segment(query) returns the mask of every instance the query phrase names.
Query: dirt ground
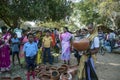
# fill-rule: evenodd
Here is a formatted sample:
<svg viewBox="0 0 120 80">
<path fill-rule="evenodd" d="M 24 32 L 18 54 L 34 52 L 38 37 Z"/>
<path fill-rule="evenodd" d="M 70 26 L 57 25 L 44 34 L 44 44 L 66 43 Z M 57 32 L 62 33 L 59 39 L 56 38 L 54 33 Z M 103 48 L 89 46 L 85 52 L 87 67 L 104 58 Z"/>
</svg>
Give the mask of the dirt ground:
<svg viewBox="0 0 120 80">
<path fill-rule="evenodd" d="M 103 56 L 99 54 L 97 56 L 96 70 L 99 80 L 120 80 L 120 54 L 111 54 L 107 53 Z M 0 73 L 0 76 L 11 76 L 12 78 L 17 76 L 21 76 L 23 80 L 26 80 L 26 75 L 25 77 L 26 69 L 24 68 L 22 68 L 18 65 L 17 65 L 13 67 L 12 65 L 11 73 L 6 72 L 4 73 Z M 72 53 L 71 64 L 72 65 L 73 65 L 77 64 L 76 60 L 73 55 Z M 58 66 L 62 64 L 63 63 L 60 59 L 58 63 L 54 63 L 55 66 Z"/>
<path fill-rule="evenodd" d="M 99 79 L 100 80 L 120 80 L 120 54 L 105 54 L 104 56 L 100 55 L 97 56 L 98 60 L 97 61 L 96 68 Z"/>
</svg>

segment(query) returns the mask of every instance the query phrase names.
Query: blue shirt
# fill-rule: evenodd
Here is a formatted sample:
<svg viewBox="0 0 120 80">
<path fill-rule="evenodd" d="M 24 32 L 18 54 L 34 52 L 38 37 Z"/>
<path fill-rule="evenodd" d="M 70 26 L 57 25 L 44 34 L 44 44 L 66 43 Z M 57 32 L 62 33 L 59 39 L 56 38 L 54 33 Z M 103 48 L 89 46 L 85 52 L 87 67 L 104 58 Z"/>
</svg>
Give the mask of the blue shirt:
<svg viewBox="0 0 120 80">
<path fill-rule="evenodd" d="M 110 46 L 110 45 L 109 41 L 106 41 L 105 39 L 104 46 Z"/>
<path fill-rule="evenodd" d="M 103 40 L 104 38 L 104 33 L 103 32 L 99 32 L 98 34 L 99 40 Z"/>
<path fill-rule="evenodd" d="M 19 44 L 20 42 L 18 38 L 12 38 L 11 40 L 12 46 L 11 44 L 12 52 L 19 52 Z"/>
<path fill-rule="evenodd" d="M 32 43 L 28 42 L 26 43 L 25 43 L 23 47 L 23 51 L 25 52 L 26 57 L 32 57 L 36 55 L 38 50 L 38 48 L 37 43 L 33 42 Z"/>
<path fill-rule="evenodd" d="M 113 32 L 112 31 L 109 35 L 109 39 L 111 40 L 115 39 L 115 33 Z"/>
</svg>

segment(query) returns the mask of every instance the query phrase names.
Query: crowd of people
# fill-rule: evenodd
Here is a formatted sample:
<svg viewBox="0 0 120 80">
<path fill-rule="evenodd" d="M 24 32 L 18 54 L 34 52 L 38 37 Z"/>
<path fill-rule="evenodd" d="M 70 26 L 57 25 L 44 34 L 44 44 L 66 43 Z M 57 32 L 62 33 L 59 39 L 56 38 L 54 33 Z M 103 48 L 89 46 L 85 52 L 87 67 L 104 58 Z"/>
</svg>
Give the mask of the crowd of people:
<svg viewBox="0 0 120 80">
<path fill-rule="evenodd" d="M 113 50 L 120 47 L 120 38 L 119 40 L 120 37 L 117 35 L 116 35 L 114 31 L 110 31 L 109 33 L 104 33 L 100 27 L 98 30 L 98 35 L 100 42 L 100 47 L 103 47 L 106 52 L 111 53 L 113 52 Z M 101 49 L 100 52 L 101 54 Z"/>
<path fill-rule="evenodd" d="M 116 37 L 114 32 L 110 32 L 109 34 L 104 33 L 101 29 L 96 29 L 93 24 L 89 24 L 87 27 L 76 31 L 76 34 L 73 33 L 69 31 L 67 27 L 65 27 L 64 26 L 62 34 L 57 28 L 50 30 L 38 30 L 34 31 L 30 29 L 24 30 L 20 29 L 20 27 L 18 27 L 12 30 L 8 30 L 6 26 L 1 27 L 2 31 L 2 33 L 0 33 L 0 72 L 9 71 L 11 66 L 12 65 L 16 65 L 15 60 L 15 56 L 17 57 L 19 65 L 22 66 L 23 63 L 26 62 L 27 66 L 28 73 L 27 74 L 27 80 L 30 80 L 30 71 L 32 68 L 32 74 L 34 79 L 35 77 L 35 75 L 34 70 L 35 66 L 40 64 L 41 63 L 45 64 L 46 66 L 46 62 L 49 62 L 50 65 L 53 65 L 53 61 L 51 51 L 52 50 L 56 51 L 57 53 L 61 53 L 61 60 L 63 60 L 64 64 L 66 64 L 70 65 L 70 59 L 71 51 L 73 51 L 78 63 L 77 65 L 79 65 L 78 72 L 78 78 L 81 80 L 84 78 L 85 78 L 84 71 L 84 66 L 86 61 L 89 62 L 93 57 L 93 62 L 96 62 L 96 53 L 100 52 L 99 51 L 99 47 L 102 46 L 104 46 L 108 52 L 112 52 L 112 51 L 116 45 L 119 46 L 120 46 L 120 40 L 115 38 Z M 78 51 L 71 46 L 71 42 L 74 40 L 78 41 L 84 38 L 88 38 L 90 41 L 90 49 L 86 51 Z M 88 78 L 90 78 L 90 74 L 88 71 Z M 12 61 L 11 58 L 11 54 L 12 56 Z M 100 42 L 100 46 L 99 44 Z M 89 69 L 89 66 L 88 67 Z"/>
</svg>

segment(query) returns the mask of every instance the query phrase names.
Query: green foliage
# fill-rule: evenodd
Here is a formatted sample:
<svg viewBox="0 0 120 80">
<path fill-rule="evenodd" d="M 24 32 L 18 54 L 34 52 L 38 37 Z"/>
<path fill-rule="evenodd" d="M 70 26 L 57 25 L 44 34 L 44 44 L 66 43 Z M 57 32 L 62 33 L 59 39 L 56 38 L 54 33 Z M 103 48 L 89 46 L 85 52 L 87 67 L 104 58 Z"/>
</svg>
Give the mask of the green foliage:
<svg viewBox="0 0 120 80">
<path fill-rule="evenodd" d="M 98 20 L 99 16 L 99 15 L 97 11 L 97 7 L 95 3 L 90 0 L 81 0 L 80 3 L 79 3 L 76 5 L 80 11 L 80 14 L 82 23 L 87 24 L 88 23 L 95 22 L 97 18 Z"/>
<path fill-rule="evenodd" d="M 46 21 L 50 19 L 52 19 L 54 21 L 58 21 L 62 19 L 67 15 L 70 15 L 70 13 L 72 9 L 70 8 L 70 4 L 65 0 L 0 0 L 0 18 L 6 22 L 10 27 L 11 25 L 12 24 L 17 25 L 17 20 L 20 18 L 24 20 L 37 20 Z"/>
<path fill-rule="evenodd" d="M 117 20 L 119 20 L 117 15 L 118 15 L 120 16 L 119 14 L 120 10 L 120 1 L 118 0 L 82 0 L 78 3 L 76 3 L 74 7 L 76 7 L 75 9 L 79 10 L 80 14 L 79 12 L 80 16 L 80 22 L 81 20 L 82 24 L 85 24 L 93 22 L 97 24 L 103 24 L 107 26 L 115 26 L 119 27 L 119 26 L 115 24 L 118 24 L 119 21 Z"/>
</svg>

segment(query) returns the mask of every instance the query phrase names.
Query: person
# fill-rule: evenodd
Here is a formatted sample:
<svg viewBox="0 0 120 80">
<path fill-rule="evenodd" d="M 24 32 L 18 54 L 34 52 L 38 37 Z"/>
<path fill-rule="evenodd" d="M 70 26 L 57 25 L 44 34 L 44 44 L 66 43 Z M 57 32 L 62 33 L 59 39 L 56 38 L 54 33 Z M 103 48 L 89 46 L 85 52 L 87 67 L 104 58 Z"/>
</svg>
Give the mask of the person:
<svg viewBox="0 0 120 80">
<path fill-rule="evenodd" d="M 111 52 L 114 48 L 115 44 L 115 36 L 116 38 L 114 31 L 111 31 L 109 34 L 109 39 L 111 48 Z"/>
<path fill-rule="evenodd" d="M 96 28 L 93 24 L 89 24 L 88 26 L 89 36 L 87 37 L 90 41 L 90 48 L 84 53 L 83 54 L 81 57 L 80 61 L 80 65 L 78 69 L 78 80 L 92 80 L 93 79 L 92 76 L 92 72 L 90 72 L 91 70 L 91 68 L 94 73 L 94 75 L 96 79 L 94 80 L 98 80 L 97 76 L 95 72 L 94 63 L 96 63 L 96 53 L 98 52 L 99 48 L 99 41 L 97 27 Z M 90 65 L 91 64 L 93 65 Z"/>
<path fill-rule="evenodd" d="M 56 43 L 54 31 L 52 30 L 51 34 L 52 40 L 52 47 L 55 47 Z"/>
<path fill-rule="evenodd" d="M 67 27 L 64 27 L 63 29 L 64 31 L 65 32 L 61 34 L 60 37 L 61 44 L 62 48 L 61 60 L 64 60 L 64 64 L 66 64 L 68 61 L 68 66 L 70 63 L 70 57 L 71 49 L 70 51 L 71 45 L 72 35 L 69 31 Z"/>
<path fill-rule="evenodd" d="M 104 46 L 105 50 L 109 53 L 111 53 L 111 49 L 110 42 L 107 40 L 104 41 Z"/>
<path fill-rule="evenodd" d="M 22 37 L 20 41 L 21 45 L 20 43 L 20 61 L 22 65 L 25 63 L 25 57 L 23 51 L 23 46 L 27 41 L 28 43 L 27 31 L 25 31 L 27 30 L 23 31 Z"/>
<path fill-rule="evenodd" d="M 38 45 L 37 43 L 38 47 L 38 50 L 39 48 L 37 55 L 37 59 L 36 62 L 38 66 L 41 62 L 42 64 L 42 37 L 43 39 L 42 35 L 42 31 L 39 31 L 37 35 L 36 35 L 38 38 Z"/>
<path fill-rule="evenodd" d="M 16 33 L 18 38 L 20 39 L 22 36 L 22 28 L 21 30 L 19 25 L 14 29 L 14 33 Z"/>
<path fill-rule="evenodd" d="M 52 60 L 51 53 L 52 43 L 52 39 L 50 35 L 50 31 L 48 30 L 47 29 L 46 34 L 43 38 L 42 42 L 43 54 L 43 63 L 46 64 L 46 58 L 47 60 L 46 56 L 48 55 L 48 58 L 49 64 L 53 65 L 52 64 Z"/>
<path fill-rule="evenodd" d="M 102 54 L 103 54 L 102 49 L 103 46 L 104 48 L 104 43 L 105 39 L 104 41 L 105 36 L 101 28 L 99 28 L 98 31 L 98 35 L 100 43 L 99 53 Z"/>
<path fill-rule="evenodd" d="M 14 60 L 15 55 L 16 55 L 20 66 L 20 61 L 19 54 L 20 48 L 19 50 L 20 41 L 17 37 L 17 34 L 15 32 L 13 35 L 13 39 L 12 37 L 11 42 L 12 54 L 12 59 L 13 65 L 15 65 Z"/>
<path fill-rule="evenodd" d="M 36 41 L 38 45 L 41 35 L 40 32 L 41 31 L 36 31 L 35 38 L 35 43 Z"/>
<path fill-rule="evenodd" d="M 24 44 L 23 49 L 23 51 L 25 55 L 27 66 L 28 71 L 27 74 L 27 80 L 30 80 L 30 76 L 31 72 L 30 72 L 32 69 L 32 75 L 34 80 L 35 78 L 35 74 L 34 70 L 35 66 L 35 61 L 38 50 L 37 42 L 36 44 L 34 41 L 34 35 L 31 33 L 28 34 L 28 39 L 29 41 L 28 42 Z"/>
<path fill-rule="evenodd" d="M 1 62 L 2 64 L 1 60 L 2 62 L 1 58 L 2 60 L 1 48 L 3 46 L 1 46 L 3 43 L 2 38 L 1 40 L 2 35 L 1 31 L 2 32 L 1 30 L 0 35 L 0 73 L 1 71 Z"/>
<path fill-rule="evenodd" d="M 77 65 L 79 65 L 80 61 L 80 57 L 81 57 L 79 53 L 80 52 L 75 49 L 74 50 L 74 55 L 77 60 Z M 79 41 L 80 39 L 80 34 L 78 30 L 76 32 L 76 36 L 75 34 L 74 39 L 75 41 Z"/>
<path fill-rule="evenodd" d="M 9 43 L 11 36 L 7 31 L 7 27 L 5 26 L 3 26 L 2 29 L 2 34 L 0 48 L 0 52 L 1 56 L 0 61 L 1 71 L 9 71 L 10 69 L 10 44 Z"/>
<path fill-rule="evenodd" d="M 42 42 L 43 36 L 42 31 L 39 31 L 39 34 L 35 36 L 39 36 L 38 39 L 39 37 L 38 46 L 39 48 L 42 47 Z"/>
<path fill-rule="evenodd" d="M 20 50 L 23 50 L 23 46 L 27 41 L 28 43 L 27 31 L 28 30 L 24 30 L 22 36 L 20 40 L 21 41 Z"/>
<path fill-rule="evenodd" d="M 98 34 L 99 40 L 104 40 L 104 36 L 105 38 L 104 33 L 100 27 L 98 30 Z"/>
</svg>

